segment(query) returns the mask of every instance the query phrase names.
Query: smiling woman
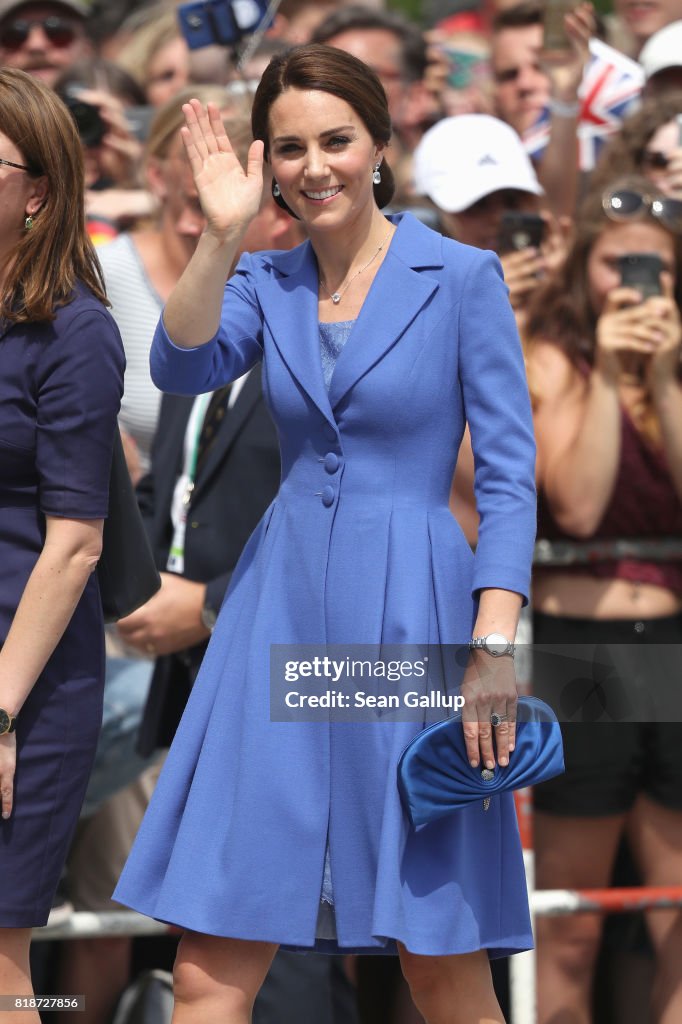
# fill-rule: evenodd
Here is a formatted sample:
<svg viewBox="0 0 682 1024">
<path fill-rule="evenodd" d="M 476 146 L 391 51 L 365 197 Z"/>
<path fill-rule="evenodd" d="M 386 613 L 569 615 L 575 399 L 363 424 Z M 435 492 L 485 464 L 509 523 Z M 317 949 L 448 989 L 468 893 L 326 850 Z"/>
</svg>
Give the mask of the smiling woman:
<svg viewBox="0 0 682 1024">
<path fill-rule="evenodd" d="M 383 643 L 456 644 L 497 631 L 512 639 L 528 584 L 535 522 L 532 424 L 519 340 L 496 258 L 433 233 L 409 215 L 386 217 L 380 210 L 393 191 L 385 155 L 391 133 L 385 94 L 374 72 L 341 49 L 310 44 L 273 58 L 258 87 L 252 114 L 254 141 L 244 173 L 215 107 L 189 102 L 183 136 L 207 226 L 163 313 L 152 349 L 153 379 L 163 389 L 192 393 L 211 390 L 263 359 L 264 388 L 279 434 L 282 463 L 281 489 L 248 543 L 236 569 L 167 763 L 114 898 L 184 928 L 175 970 L 176 1024 L 247 1024 L 255 997 L 278 945 L 311 950 L 399 954 L 413 997 L 428 1024 L 502 1022 L 487 961 L 532 945 L 514 802 L 501 797 L 487 814 L 458 812 L 433 829 L 410 830 L 396 785 L 399 755 L 428 719 L 420 702 L 412 722 L 348 723 L 329 721 L 271 721 L 270 644 L 372 644 L 380 658 Z M 515 682 L 512 659 L 474 651 L 463 673 L 467 752 L 474 765 L 507 765 L 514 743 Z M 310 239 L 290 252 L 265 252 L 243 257 L 226 285 L 233 257 L 261 202 L 264 154 L 273 172 L 278 198 L 304 224 Z M 475 560 L 448 508 L 449 489 L 466 419 L 479 467 L 476 485 L 482 524 Z"/>
</svg>

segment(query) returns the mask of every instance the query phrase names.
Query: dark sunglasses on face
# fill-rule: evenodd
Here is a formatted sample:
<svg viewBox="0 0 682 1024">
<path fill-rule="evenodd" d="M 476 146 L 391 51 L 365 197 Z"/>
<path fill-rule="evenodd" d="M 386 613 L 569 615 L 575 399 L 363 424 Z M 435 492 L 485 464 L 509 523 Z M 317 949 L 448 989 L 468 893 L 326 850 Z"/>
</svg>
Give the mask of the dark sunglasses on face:
<svg viewBox="0 0 682 1024">
<path fill-rule="evenodd" d="M 646 168 L 652 170 L 666 170 L 670 163 L 670 157 L 659 151 L 649 151 L 645 150 L 641 157 L 640 163 L 642 168 Z"/>
<path fill-rule="evenodd" d="M 640 219 L 648 215 L 658 220 L 671 230 L 677 233 L 682 233 L 682 200 L 666 197 L 654 197 L 637 191 L 633 189 L 619 189 L 612 191 L 607 191 L 604 195 L 602 201 L 603 209 L 609 218 L 618 222 L 634 219 Z"/>
<path fill-rule="evenodd" d="M 512 67 L 493 72 L 495 81 L 498 85 L 502 85 L 517 81 L 521 75 L 523 69 L 520 67 Z M 539 73 L 543 70 L 538 62 L 531 65 L 532 70 Z"/>
<path fill-rule="evenodd" d="M 76 25 L 72 20 L 59 16 L 51 16 L 43 19 L 30 19 L 17 18 L 7 22 L 0 27 L 0 46 L 7 50 L 16 50 L 25 44 L 34 26 L 40 26 L 51 44 L 61 48 L 69 46 L 75 40 L 77 33 Z"/>
</svg>

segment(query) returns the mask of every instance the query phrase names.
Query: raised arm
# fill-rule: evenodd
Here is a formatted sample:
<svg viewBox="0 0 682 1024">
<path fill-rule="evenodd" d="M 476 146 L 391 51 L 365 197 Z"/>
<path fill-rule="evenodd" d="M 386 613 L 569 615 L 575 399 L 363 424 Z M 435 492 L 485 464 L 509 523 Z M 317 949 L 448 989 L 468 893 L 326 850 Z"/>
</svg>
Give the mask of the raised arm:
<svg viewBox="0 0 682 1024">
<path fill-rule="evenodd" d="M 194 98 L 182 108 L 187 122 L 181 133 L 207 225 L 187 266 L 166 304 L 163 319 L 166 330 L 173 343 L 180 348 L 194 348 L 213 339 L 219 328 L 225 283 L 235 261 L 241 239 L 260 206 L 263 184 L 263 142 L 254 142 L 250 147 L 246 174 L 233 150 L 217 107 L 211 103 L 206 109 Z"/>
</svg>

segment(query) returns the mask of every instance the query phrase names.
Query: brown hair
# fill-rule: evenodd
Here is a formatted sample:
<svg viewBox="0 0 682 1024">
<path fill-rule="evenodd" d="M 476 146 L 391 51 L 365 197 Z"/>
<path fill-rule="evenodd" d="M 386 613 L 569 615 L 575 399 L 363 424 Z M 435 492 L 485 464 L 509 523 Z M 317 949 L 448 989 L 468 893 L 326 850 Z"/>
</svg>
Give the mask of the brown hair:
<svg viewBox="0 0 682 1024">
<path fill-rule="evenodd" d="M 377 75 L 363 62 L 345 51 L 321 44 L 307 44 L 295 47 L 273 58 L 264 72 L 254 98 L 252 110 L 252 129 L 254 139 L 264 141 L 267 159 L 269 150 L 269 115 L 272 105 L 286 89 L 319 90 L 338 97 L 348 103 L 363 122 L 375 142 L 390 143 L 391 125 L 385 92 Z M 381 166 L 381 183 L 374 186 L 374 194 L 378 207 L 388 205 L 396 189 L 392 172 L 385 159 Z"/>
<path fill-rule="evenodd" d="M 551 341 L 559 346 L 575 366 L 581 363 L 593 364 L 597 316 L 589 301 L 588 262 L 591 251 L 601 234 L 616 223 L 607 216 L 602 205 L 603 190 L 592 189 L 581 205 L 576 220 L 572 242 L 563 265 L 534 293 L 528 316 L 526 334 L 531 343 L 535 340 Z M 627 187 L 654 197 L 664 197 L 642 176 L 627 176 L 611 182 L 609 190 Z M 682 236 L 669 231 L 674 240 L 675 262 L 674 298 L 678 306 L 682 310 Z M 665 230 L 670 230 L 657 218 L 645 213 L 648 220 Z"/>
<path fill-rule="evenodd" d="M 642 158 L 649 142 L 659 128 L 675 119 L 682 110 L 682 91 L 678 90 L 644 100 L 638 110 L 624 120 L 619 131 L 608 143 L 602 151 L 590 181 L 590 188 L 606 188 L 616 176 L 635 173 L 640 175 Z"/>
<path fill-rule="evenodd" d="M 7 321 L 22 322 L 53 319 L 55 308 L 70 301 L 76 282 L 81 280 L 101 302 L 107 302 L 100 265 L 85 227 L 83 162 L 81 145 L 71 115 L 52 90 L 21 70 L 3 67 L 0 71 L 0 120 L 3 132 L 19 150 L 32 176 L 47 178 L 48 194 L 40 209 L 34 216 L 33 227 L 25 232 L 14 253 L 5 283 L 5 293 L 0 299 L 0 317 Z"/>
<path fill-rule="evenodd" d="M 492 24 L 492 32 L 495 34 L 504 30 L 526 27 L 531 25 L 542 24 L 543 20 L 543 4 L 538 0 L 520 0 L 522 1 L 510 7 L 502 9 L 495 14 Z"/>
</svg>

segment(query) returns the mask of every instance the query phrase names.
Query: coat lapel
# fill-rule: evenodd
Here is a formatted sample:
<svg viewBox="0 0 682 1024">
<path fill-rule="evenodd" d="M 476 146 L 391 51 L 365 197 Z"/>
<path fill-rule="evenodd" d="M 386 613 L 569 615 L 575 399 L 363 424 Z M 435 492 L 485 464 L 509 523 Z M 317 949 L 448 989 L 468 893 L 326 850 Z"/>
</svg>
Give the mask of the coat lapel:
<svg viewBox="0 0 682 1024">
<path fill-rule="evenodd" d="M 374 366 L 398 340 L 438 288 L 438 283 L 435 277 L 420 273 L 418 269 L 443 266 L 441 236 L 430 231 L 413 218 L 390 218 L 398 221 L 398 227 L 388 252 L 375 278 L 346 345 L 339 356 L 331 382 L 329 396 L 330 403 L 333 410 L 354 384 Z"/>
<path fill-rule="evenodd" d="M 257 286 L 256 290 L 264 316 L 282 358 L 297 381 L 330 423 L 335 425 L 323 377 L 320 352 L 318 309 L 318 275 L 317 262 L 311 244 L 307 242 L 289 252 L 272 254 L 271 264 L 283 277 L 273 277 Z"/>
<path fill-rule="evenodd" d="M 268 254 L 269 261 L 278 274 L 259 284 L 256 289 L 263 313 L 280 354 L 294 377 L 330 423 L 336 425 L 332 410 L 356 382 L 370 370 L 395 343 L 438 288 L 437 278 L 418 272 L 424 269 L 443 267 L 442 237 L 424 226 L 411 215 L 399 214 L 390 218 L 398 225 L 386 257 L 376 276 L 348 342 L 338 359 L 328 395 L 324 382 L 321 363 L 318 318 L 318 269 L 313 249 L 309 241 L 289 252 Z"/>
</svg>

